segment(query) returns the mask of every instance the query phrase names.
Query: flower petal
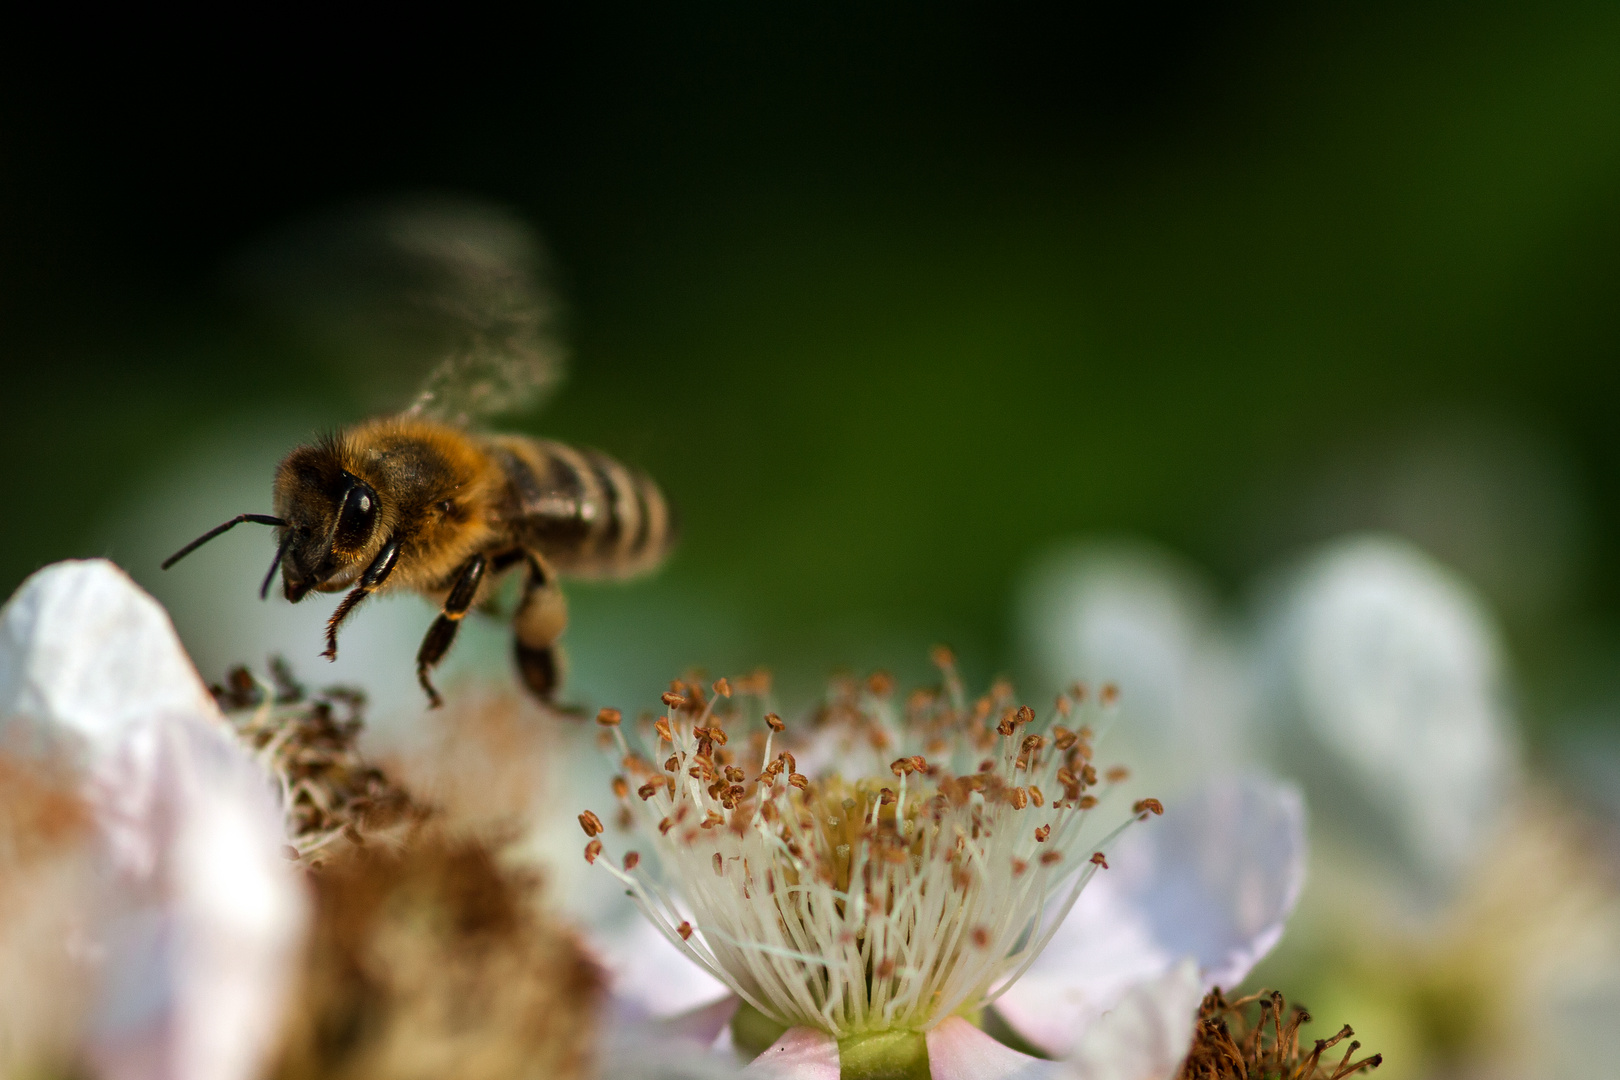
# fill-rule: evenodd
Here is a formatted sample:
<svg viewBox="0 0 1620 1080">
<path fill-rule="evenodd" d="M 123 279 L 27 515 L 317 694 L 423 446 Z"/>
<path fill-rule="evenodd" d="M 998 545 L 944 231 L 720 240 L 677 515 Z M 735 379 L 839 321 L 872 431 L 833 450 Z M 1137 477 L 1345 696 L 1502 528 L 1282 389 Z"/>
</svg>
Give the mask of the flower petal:
<svg viewBox="0 0 1620 1080">
<path fill-rule="evenodd" d="M 837 1041 L 828 1033 L 805 1027 L 793 1027 L 751 1062 L 743 1072 L 747 1075 L 774 1077 L 783 1080 L 840 1080 L 840 1061 Z"/>
<path fill-rule="evenodd" d="M 1183 956 L 1196 959 L 1203 986 L 1235 986 L 1277 942 L 1302 888 L 1306 855 L 1303 803 L 1293 786 L 1256 776 L 1215 781 L 1167 809 L 1164 817 L 1133 829 L 1110 856 L 1111 869 L 1096 876 L 1032 968 L 996 1002 L 996 1008 L 1016 1031 L 1046 1052 L 1066 1055 L 1101 1014 L 1115 1005 L 1132 986 L 1164 974 Z"/>
<path fill-rule="evenodd" d="M 1303 751 L 1329 760 L 1306 781 L 1322 776 L 1324 805 L 1332 807 L 1350 790 L 1360 789 L 1359 805 L 1348 806 L 1358 836 L 1382 825 L 1413 871 L 1444 884 L 1468 866 L 1498 821 L 1504 792 L 1519 776 L 1512 716 L 1507 707 L 1500 635 L 1484 603 L 1469 586 L 1413 546 L 1393 538 L 1367 535 L 1330 545 L 1300 572 L 1270 614 L 1266 638 L 1270 665 L 1281 678 L 1284 701 L 1312 738 Z"/>
<path fill-rule="evenodd" d="M 1205 990 L 1195 963 L 1187 959 L 1157 979 L 1134 988 L 1092 1026 L 1067 1062 L 1073 1080 L 1172 1080 L 1190 1050 L 1198 1009 Z"/>
<path fill-rule="evenodd" d="M 232 737 L 183 650 L 164 611 L 111 563 L 95 560 L 55 564 L 29 578 L 0 615 L 0 735 L 37 754 L 62 754 L 77 765 L 77 776 L 100 836 L 100 866 L 92 954 L 100 954 L 98 1003 L 87 1023 L 85 1052 L 102 1080 L 247 1080 L 258 1075 L 280 1026 L 282 1003 L 296 958 L 304 916 L 304 896 L 291 866 L 282 858 L 283 824 L 269 778 Z"/>
<path fill-rule="evenodd" d="M 156 718 L 131 728 L 114 758 L 94 777 L 92 796 L 109 842 L 111 884 L 103 922 L 106 973 L 91 1030 L 89 1052 L 104 1080 L 244 1080 L 257 1076 L 278 1032 L 304 920 L 304 898 L 291 866 L 281 855 L 282 821 L 262 771 L 222 732 L 205 719 L 183 715 Z"/>
<path fill-rule="evenodd" d="M 1065 1080 L 1070 1074 L 1063 1063 L 1038 1059 L 1011 1049 L 960 1017 L 951 1016 L 926 1035 L 931 1080 Z"/>
<path fill-rule="evenodd" d="M 612 932 L 594 929 L 589 932 L 591 945 L 610 975 L 612 992 L 616 1001 L 638 1016 L 668 1018 L 717 1003 L 731 996 L 730 990 L 672 944 L 640 913 Z"/>
<path fill-rule="evenodd" d="M 166 612 L 120 570 L 106 559 L 59 562 L 30 575 L 0 612 L 0 736 L 46 746 L 61 746 L 82 761 L 111 751 L 129 723 L 160 713 L 217 716 L 214 703 L 179 642 Z"/>
</svg>

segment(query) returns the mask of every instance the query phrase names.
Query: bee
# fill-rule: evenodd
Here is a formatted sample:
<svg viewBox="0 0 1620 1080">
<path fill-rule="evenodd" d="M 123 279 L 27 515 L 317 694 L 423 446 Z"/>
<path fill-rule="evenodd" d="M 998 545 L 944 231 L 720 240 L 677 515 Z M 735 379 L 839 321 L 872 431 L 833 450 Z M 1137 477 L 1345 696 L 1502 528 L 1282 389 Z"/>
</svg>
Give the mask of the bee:
<svg viewBox="0 0 1620 1080">
<path fill-rule="evenodd" d="M 324 657 L 336 659 L 338 628 L 374 593 L 405 589 L 426 595 L 440 607 L 416 654 L 418 680 L 434 708 L 443 703 L 430 675 L 449 650 L 468 611 L 490 602 L 507 574 L 522 575 L 520 598 L 512 619 L 515 661 L 524 686 L 544 703 L 553 703 L 564 673 L 560 639 L 568 620 L 560 578 L 625 578 L 653 570 L 665 559 L 676 534 L 671 506 L 653 479 L 603 453 L 546 439 L 483 431 L 480 420 L 529 405 L 561 377 L 561 351 L 545 332 L 547 304 L 506 228 L 490 242 L 487 218 L 468 231 L 454 216 L 393 223 L 394 245 L 430 269 L 437 286 L 428 294 L 456 332 L 448 353 L 436 365 L 410 407 L 400 414 L 366 420 L 291 451 L 278 465 L 273 488 L 274 514 L 240 514 L 193 541 L 163 563 L 165 570 L 202 545 L 241 523 L 267 524 L 277 529 L 277 552 L 259 591 L 264 599 L 279 569 L 285 598 L 296 604 L 311 593 L 348 591 L 326 624 Z"/>
</svg>

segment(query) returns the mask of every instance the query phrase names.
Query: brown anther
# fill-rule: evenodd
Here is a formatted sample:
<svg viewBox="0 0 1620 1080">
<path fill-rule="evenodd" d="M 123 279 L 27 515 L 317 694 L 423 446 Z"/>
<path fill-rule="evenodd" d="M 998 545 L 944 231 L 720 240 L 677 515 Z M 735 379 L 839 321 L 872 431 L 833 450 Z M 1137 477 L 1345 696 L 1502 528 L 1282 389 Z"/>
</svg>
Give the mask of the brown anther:
<svg viewBox="0 0 1620 1080">
<path fill-rule="evenodd" d="M 727 679 L 723 677 L 716 680 L 712 685 L 713 692 L 720 697 L 729 699 L 732 694 L 732 689 L 731 685 Z"/>
<path fill-rule="evenodd" d="M 662 741 L 673 744 L 675 739 L 667 718 L 665 717 L 660 717 L 655 721 L 654 728 L 656 733 Z"/>
<path fill-rule="evenodd" d="M 619 709 L 605 707 L 600 710 L 596 718 L 597 723 L 605 727 L 618 726 L 622 721 L 622 713 Z"/>
<path fill-rule="evenodd" d="M 1055 746 L 1060 750 L 1066 751 L 1072 747 L 1078 739 L 1078 735 L 1059 725 L 1053 727 L 1052 732 Z"/>
<path fill-rule="evenodd" d="M 1028 705 L 1021 705 L 1015 715 L 1015 721 L 1019 724 L 1028 724 L 1033 722 L 1035 718 L 1034 710 Z"/>
<path fill-rule="evenodd" d="M 1104 854 L 1101 851 L 1093 853 L 1090 857 L 1090 862 L 1104 869 L 1109 868 Z"/>
<path fill-rule="evenodd" d="M 897 965 L 892 959 L 885 958 L 874 967 L 874 976 L 879 979 L 886 979 L 891 977 L 895 972 Z"/>
<path fill-rule="evenodd" d="M 725 870 L 725 861 L 720 852 L 714 852 L 712 859 L 712 864 L 714 872 L 717 876 L 724 876 Z"/>
<path fill-rule="evenodd" d="M 1123 766 L 1113 766 L 1108 769 L 1104 775 L 1106 780 L 1110 783 L 1119 783 L 1124 781 L 1130 777 L 1129 769 Z"/>
<path fill-rule="evenodd" d="M 671 708 L 683 708 L 687 703 L 687 699 L 681 695 L 673 692 L 664 692 L 661 696 L 662 703 Z"/>
<path fill-rule="evenodd" d="M 889 766 L 891 773 L 898 778 L 902 777 L 913 770 L 912 762 L 909 757 L 903 757 L 897 759 Z"/>
<path fill-rule="evenodd" d="M 1118 701 L 1120 694 L 1118 686 L 1113 683 L 1107 683 L 1101 689 L 1099 696 L 1100 703 L 1106 706 L 1110 706 L 1114 704 Z"/>
<path fill-rule="evenodd" d="M 785 728 L 785 724 L 777 714 L 773 713 L 767 713 L 764 718 L 767 725 L 774 732 L 781 733 Z"/>
<path fill-rule="evenodd" d="M 994 769 L 995 765 L 994 761 L 990 759 L 985 759 L 978 764 L 977 771 L 980 773 L 987 773 Z"/>
<path fill-rule="evenodd" d="M 1157 798 L 1145 798 L 1133 803 L 1133 813 L 1139 815 L 1145 815 L 1149 813 L 1156 815 L 1162 815 L 1164 811 L 1162 803 Z"/>
<path fill-rule="evenodd" d="M 642 785 L 637 790 L 637 795 L 644 801 L 651 798 L 663 785 L 658 781 L 650 781 Z"/>
<path fill-rule="evenodd" d="M 598 856 L 602 853 L 603 848 L 602 841 L 595 839 L 591 839 L 585 847 L 584 854 L 587 863 L 593 864 Z"/>
<path fill-rule="evenodd" d="M 618 810 L 615 816 L 615 824 L 619 831 L 623 832 L 627 832 L 631 830 L 634 824 L 634 818 L 629 808 L 621 805 Z"/>
<path fill-rule="evenodd" d="M 1051 830 L 1050 824 L 1036 828 L 1034 831 L 1034 837 L 1037 843 L 1044 843 L 1049 837 Z"/>
<path fill-rule="evenodd" d="M 1028 804 L 1029 798 L 1027 790 L 1021 787 L 1014 787 L 1009 790 L 1007 795 L 1009 803 L 1016 809 L 1021 810 L 1025 809 Z"/>
<path fill-rule="evenodd" d="M 1044 866 L 1051 866 L 1061 861 L 1063 857 L 1062 853 L 1058 851 L 1049 851 L 1042 854 L 1039 861 Z"/>
<path fill-rule="evenodd" d="M 803 791 L 809 789 L 809 780 L 807 776 L 797 773 L 792 773 L 789 777 L 789 784 L 795 788 Z"/>
<path fill-rule="evenodd" d="M 715 725 L 707 729 L 709 737 L 716 745 L 723 746 L 728 742 L 728 738 L 725 732 L 719 726 Z"/>
<path fill-rule="evenodd" d="M 894 803 L 897 797 L 895 793 L 887 787 L 880 788 L 879 799 L 880 805 L 888 805 Z"/>
<path fill-rule="evenodd" d="M 612 789 L 615 796 L 620 799 L 624 799 L 628 797 L 630 789 L 628 781 L 622 776 L 614 776 L 611 782 Z"/>
<path fill-rule="evenodd" d="M 791 752 L 783 751 L 778 757 L 784 764 L 789 774 L 797 772 L 796 763 L 796 758 Z"/>
<path fill-rule="evenodd" d="M 1070 699 L 1067 695 L 1059 694 L 1055 701 L 1055 707 L 1057 712 L 1065 718 L 1069 716 L 1072 710 L 1072 703 Z"/>
<path fill-rule="evenodd" d="M 1076 682 L 1070 686 L 1068 693 L 1070 697 L 1074 699 L 1077 703 L 1083 703 L 1086 699 L 1088 695 L 1088 690 L 1086 686 L 1083 682 Z"/>
<path fill-rule="evenodd" d="M 990 944 L 990 934 L 986 927 L 980 925 L 974 927 L 971 932 L 971 939 L 973 944 L 980 949 L 987 948 Z"/>
<path fill-rule="evenodd" d="M 948 646 L 939 645 L 930 650 L 930 657 L 935 666 L 945 670 L 953 668 L 955 663 L 954 653 Z"/>
<path fill-rule="evenodd" d="M 925 758 L 921 755 L 914 755 L 910 758 L 911 766 L 913 771 L 921 774 L 926 774 L 928 770 L 928 766 Z"/>
<path fill-rule="evenodd" d="M 998 724 L 996 729 L 999 734 L 1005 737 L 1010 736 L 1014 733 L 1015 727 L 1013 720 L 1009 717 L 1004 717 Z"/>
<path fill-rule="evenodd" d="M 594 837 L 603 833 L 604 827 L 599 817 L 593 811 L 587 810 L 578 815 L 578 820 L 587 836 Z"/>
<path fill-rule="evenodd" d="M 1043 794 L 1038 786 L 1032 784 L 1028 786 L 1030 798 L 1037 807 L 1044 806 L 1045 799 Z"/>
<path fill-rule="evenodd" d="M 882 671 L 876 671 L 867 678 L 867 689 L 872 696 L 879 698 L 887 698 L 894 690 L 894 680 L 889 673 Z"/>
<path fill-rule="evenodd" d="M 638 852 L 631 851 L 626 853 L 623 859 L 623 867 L 626 872 L 632 871 L 639 865 L 640 857 Z"/>
<path fill-rule="evenodd" d="M 723 772 L 726 779 L 730 783 L 735 784 L 743 782 L 746 778 L 743 770 L 736 766 L 729 765 L 724 768 Z"/>
<path fill-rule="evenodd" d="M 1021 876 L 1028 868 L 1028 862 L 1015 858 L 1012 861 L 1012 869 L 1014 876 Z"/>
<path fill-rule="evenodd" d="M 690 922 L 684 921 L 677 926 L 677 932 L 683 941 L 689 940 L 694 932 Z"/>
<path fill-rule="evenodd" d="M 658 829 L 661 834 L 666 835 L 673 827 L 675 823 L 672 819 L 666 816 L 659 822 Z"/>
</svg>

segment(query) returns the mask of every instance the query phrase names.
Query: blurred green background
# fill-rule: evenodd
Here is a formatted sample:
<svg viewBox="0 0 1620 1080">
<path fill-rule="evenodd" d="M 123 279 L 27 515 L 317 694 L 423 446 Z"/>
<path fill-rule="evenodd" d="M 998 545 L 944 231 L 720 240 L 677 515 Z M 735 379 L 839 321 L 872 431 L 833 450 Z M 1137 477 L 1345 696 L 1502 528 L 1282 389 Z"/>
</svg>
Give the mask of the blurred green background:
<svg viewBox="0 0 1620 1080">
<path fill-rule="evenodd" d="M 373 40 L 341 39 L 310 23 L 221 28 L 217 47 L 184 50 L 154 24 L 92 41 L 69 27 L 11 41 L 0 114 L 0 351 L 5 367 L 0 588 L 60 556 L 121 552 L 108 517 L 211 433 L 294 415 L 309 428 L 360 414 L 339 356 L 326 355 L 243 301 L 226 272 L 237 252 L 293 220 L 364 199 L 431 191 L 509 205 L 547 237 L 557 265 L 575 360 L 566 390 L 526 428 L 609 449 L 660 476 L 684 513 L 686 541 L 660 587 L 728 613 L 731 645 L 680 661 L 808 668 L 902 661 L 932 639 L 953 641 L 974 677 L 1019 667 L 1010 601 L 1023 570 L 1055 541 L 1096 532 L 1141 535 L 1188 556 L 1236 599 L 1255 575 L 1314 540 L 1362 526 L 1404 531 L 1481 586 L 1505 620 L 1531 725 L 1611 723 L 1620 644 L 1620 448 L 1613 418 L 1620 381 L 1620 10 L 1611 5 L 1021 5 L 719 3 L 534 14 L 521 25 L 402 17 Z M 269 473 L 237 509 L 268 510 Z M 197 531 L 189 519 L 170 528 L 175 547 Z"/>
</svg>

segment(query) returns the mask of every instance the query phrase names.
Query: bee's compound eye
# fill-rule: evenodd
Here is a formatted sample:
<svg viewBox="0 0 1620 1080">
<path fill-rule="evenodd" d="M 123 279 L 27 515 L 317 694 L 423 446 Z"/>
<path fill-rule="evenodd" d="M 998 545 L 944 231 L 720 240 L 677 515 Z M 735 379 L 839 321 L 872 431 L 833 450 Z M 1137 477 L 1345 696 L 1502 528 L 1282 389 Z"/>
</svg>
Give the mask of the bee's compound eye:
<svg viewBox="0 0 1620 1080">
<path fill-rule="evenodd" d="M 377 503 L 375 492 L 363 483 L 356 483 L 347 491 L 340 510 L 333 545 L 340 550 L 353 550 L 363 547 L 369 539 L 375 522 Z"/>
</svg>

